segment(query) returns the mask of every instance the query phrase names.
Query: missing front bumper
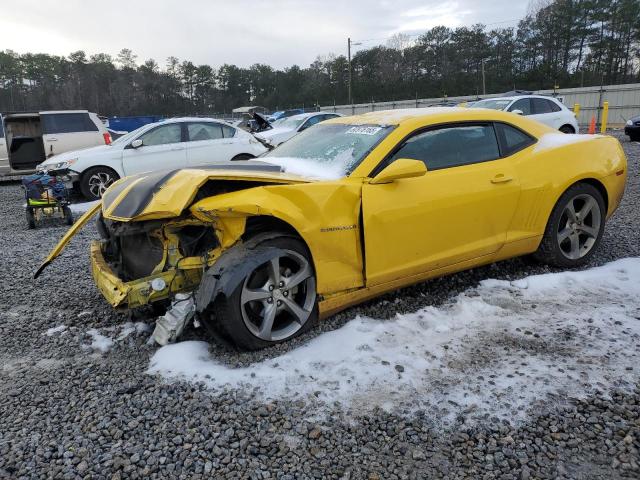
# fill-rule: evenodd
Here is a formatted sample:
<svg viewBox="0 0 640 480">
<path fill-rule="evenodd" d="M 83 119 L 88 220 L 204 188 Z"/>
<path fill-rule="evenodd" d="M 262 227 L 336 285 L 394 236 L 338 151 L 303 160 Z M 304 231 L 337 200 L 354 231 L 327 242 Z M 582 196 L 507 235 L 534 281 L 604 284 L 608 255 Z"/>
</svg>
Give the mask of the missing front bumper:
<svg viewBox="0 0 640 480">
<path fill-rule="evenodd" d="M 116 276 L 104 258 L 100 242 L 93 241 L 90 252 L 92 275 L 98 288 L 107 301 L 115 308 L 135 308 L 168 298 L 176 293 L 192 291 L 200 284 L 201 274 L 199 269 L 182 270 L 172 270 L 156 274 L 132 281 L 125 282 Z M 154 290 L 151 283 L 157 279 L 163 280 L 165 287 L 160 290 Z"/>
</svg>

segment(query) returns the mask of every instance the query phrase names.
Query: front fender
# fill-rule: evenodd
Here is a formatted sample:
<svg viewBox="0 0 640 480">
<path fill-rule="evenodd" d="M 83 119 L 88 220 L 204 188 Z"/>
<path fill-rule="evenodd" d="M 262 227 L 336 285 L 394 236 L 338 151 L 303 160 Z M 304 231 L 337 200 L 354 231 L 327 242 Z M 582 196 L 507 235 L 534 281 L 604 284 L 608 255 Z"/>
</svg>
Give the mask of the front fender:
<svg viewBox="0 0 640 480">
<path fill-rule="evenodd" d="M 289 225 L 298 233 L 309 249 L 316 269 L 318 293 L 322 295 L 364 286 L 363 259 L 360 237 L 360 225 L 361 181 L 342 180 L 334 182 L 318 182 L 314 184 L 265 186 L 208 197 L 191 206 L 190 211 L 197 218 L 206 222 L 213 222 L 217 219 L 259 216 L 268 216 L 276 218 Z"/>
</svg>

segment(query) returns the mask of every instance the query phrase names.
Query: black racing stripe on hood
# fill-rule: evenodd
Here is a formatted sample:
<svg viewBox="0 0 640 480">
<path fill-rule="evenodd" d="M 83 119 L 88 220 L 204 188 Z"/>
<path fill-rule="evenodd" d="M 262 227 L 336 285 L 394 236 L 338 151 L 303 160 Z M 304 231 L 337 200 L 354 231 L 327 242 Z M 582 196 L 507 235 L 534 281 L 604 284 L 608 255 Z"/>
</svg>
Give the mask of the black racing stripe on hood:
<svg viewBox="0 0 640 480">
<path fill-rule="evenodd" d="M 111 186 L 102 196 L 102 206 L 103 210 L 107 210 L 124 189 L 128 187 L 132 182 L 136 180 L 140 176 L 134 176 L 125 178 L 115 185 Z"/>
<path fill-rule="evenodd" d="M 142 213 L 153 197 L 154 194 L 171 178 L 180 170 L 162 171 L 150 173 L 143 177 L 125 196 L 115 207 L 108 216 L 123 218 L 132 218 Z M 141 177 L 137 176 L 131 179 L 133 182 Z"/>
</svg>

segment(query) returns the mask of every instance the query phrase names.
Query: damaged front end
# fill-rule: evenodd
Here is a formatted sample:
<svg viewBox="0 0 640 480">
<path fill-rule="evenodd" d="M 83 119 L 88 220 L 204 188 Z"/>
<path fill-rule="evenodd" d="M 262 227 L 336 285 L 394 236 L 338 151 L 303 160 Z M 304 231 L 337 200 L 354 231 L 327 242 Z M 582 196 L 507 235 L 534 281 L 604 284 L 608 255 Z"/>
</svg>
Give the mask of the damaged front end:
<svg viewBox="0 0 640 480">
<path fill-rule="evenodd" d="M 97 217 L 98 230 L 102 240 L 92 242 L 91 249 L 92 273 L 97 286 L 105 297 L 113 307 L 135 308 L 168 298 L 179 292 L 191 291 L 199 285 L 203 270 L 214 263 L 222 251 L 221 242 L 215 230 L 221 228 L 215 223 L 205 223 L 193 218 L 183 218 L 167 222 L 159 220 L 129 223 L 105 219 L 102 214 Z"/>
<path fill-rule="evenodd" d="M 85 213 L 67 233 L 35 273 L 36 278 L 49 263 L 55 259 L 74 235 L 95 215 L 100 239 L 91 243 L 90 254 L 92 275 L 97 286 L 107 301 L 116 309 L 132 309 L 174 297 L 177 293 L 190 293 L 198 288 L 204 271 L 218 260 L 222 253 L 238 242 L 245 230 L 247 215 L 237 215 L 232 212 L 220 212 L 216 214 L 192 212 L 189 207 L 200 200 L 269 184 L 296 183 L 294 179 L 282 177 L 279 167 L 267 164 L 238 162 L 230 167 L 226 164 L 215 168 L 159 172 L 128 177 L 116 183 L 106 192 L 102 202 Z"/>
</svg>

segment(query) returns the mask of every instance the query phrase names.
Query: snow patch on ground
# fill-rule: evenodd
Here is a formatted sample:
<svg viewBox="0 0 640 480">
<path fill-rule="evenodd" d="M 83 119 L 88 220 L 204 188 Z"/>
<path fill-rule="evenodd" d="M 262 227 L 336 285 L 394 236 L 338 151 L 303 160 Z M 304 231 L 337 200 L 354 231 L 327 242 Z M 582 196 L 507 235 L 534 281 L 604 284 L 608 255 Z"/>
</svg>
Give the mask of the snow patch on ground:
<svg viewBox="0 0 640 480">
<path fill-rule="evenodd" d="M 143 322 L 128 322 L 124 324 L 122 329 L 120 333 L 117 337 L 118 341 L 122 340 L 126 338 L 130 335 L 134 333 L 145 333 L 151 331 L 151 327 Z"/>
<path fill-rule="evenodd" d="M 104 328 L 102 332 L 109 333 L 110 336 L 105 335 L 96 329 L 90 329 L 85 333 L 90 336 L 92 340 L 91 344 L 84 347 L 105 353 L 109 351 L 116 343 L 120 342 L 133 334 L 139 334 L 151 331 L 151 327 L 143 322 L 127 322 L 121 326 Z"/>
<path fill-rule="evenodd" d="M 86 332 L 93 339 L 89 347 L 94 350 L 102 351 L 103 353 L 109 351 L 113 345 L 114 342 L 112 338 L 102 335 L 97 329 L 91 329 Z"/>
<path fill-rule="evenodd" d="M 45 333 L 45 335 L 50 336 L 52 336 L 57 333 L 63 334 L 67 330 L 67 326 L 65 325 L 58 325 L 60 326 L 49 328 Z"/>
<path fill-rule="evenodd" d="M 429 307 L 388 320 L 357 317 L 338 330 L 320 335 L 303 346 L 245 368 L 234 368 L 212 359 L 206 342 L 189 341 L 161 347 L 151 359 L 148 373 L 157 373 L 168 379 L 188 379 L 205 382 L 212 389 L 231 388 L 253 390 L 264 399 L 305 398 L 329 403 L 338 402 L 349 410 L 359 412 L 378 406 L 391 411 L 425 411 L 444 422 L 478 418 L 489 414 L 512 420 L 523 418 L 528 410 L 549 395 L 582 398 L 595 389 L 632 387 L 639 376 L 640 334 L 640 258 L 628 258 L 585 271 L 572 271 L 534 276 L 515 281 L 486 280 L 441 307 Z"/>
<path fill-rule="evenodd" d="M 74 203 L 69 205 L 70 208 L 73 213 L 77 213 L 79 214 L 83 213 L 87 211 L 97 204 L 101 202 L 101 200 L 98 200 L 94 201 L 78 203 Z"/>
<path fill-rule="evenodd" d="M 545 133 L 534 146 L 534 151 L 538 152 L 543 150 L 555 148 L 577 143 L 598 137 L 602 135 L 573 134 L 555 133 Z"/>
</svg>

